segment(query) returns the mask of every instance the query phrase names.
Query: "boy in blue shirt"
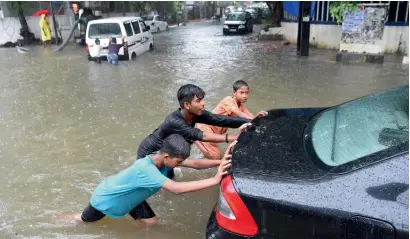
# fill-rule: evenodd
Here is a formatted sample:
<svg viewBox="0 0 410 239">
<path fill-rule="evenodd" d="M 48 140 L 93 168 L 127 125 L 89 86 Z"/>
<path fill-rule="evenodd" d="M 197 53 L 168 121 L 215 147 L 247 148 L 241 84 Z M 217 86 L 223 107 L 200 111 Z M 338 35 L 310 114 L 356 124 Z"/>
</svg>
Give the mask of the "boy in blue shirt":
<svg viewBox="0 0 410 239">
<path fill-rule="evenodd" d="M 219 184 L 223 176 L 227 174 L 227 170 L 231 164 L 229 153 L 235 142 L 228 148 L 222 160 L 191 160 L 187 159 L 190 154 L 190 144 L 180 135 L 176 134 L 172 134 L 165 139 L 158 153 L 150 155 L 135 161 L 133 165 L 115 175 L 110 176 L 101 182 L 96 188 L 93 193 L 89 204 L 84 210 L 81 216 L 81 221 L 88 222 L 94 222 L 100 220 L 106 215 L 113 218 L 119 218 L 128 214 L 136 220 L 140 220 L 150 224 L 155 223 L 157 219 L 154 212 L 145 200 L 156 193 L 162 188 L 177 194 L 196 191 Z M 175 182 L 167 177 L 167 171 L 177 166 L 181 166 L 199 169 L 210 168 L 220 165 L 215 176 L 207 179 L 188 182 Z M 74 217 L 79 220 L 80 214 Z"/>
</svg>

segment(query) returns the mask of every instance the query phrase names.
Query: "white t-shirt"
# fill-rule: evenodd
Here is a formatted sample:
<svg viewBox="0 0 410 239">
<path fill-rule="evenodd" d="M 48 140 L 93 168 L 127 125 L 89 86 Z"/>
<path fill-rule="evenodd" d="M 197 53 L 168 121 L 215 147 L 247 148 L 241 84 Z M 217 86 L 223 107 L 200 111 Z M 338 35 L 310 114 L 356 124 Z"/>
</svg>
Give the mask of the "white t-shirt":
<svg viewBox="0 0 410 239">
<path fill-rule="evenodd" d="M 102 49 L 104 48 L 100 45 L 94 45 L 89 47 L 90 55 L 92 57 L 100 57 L 100 53 L 101 49 Z"/>
</svg>

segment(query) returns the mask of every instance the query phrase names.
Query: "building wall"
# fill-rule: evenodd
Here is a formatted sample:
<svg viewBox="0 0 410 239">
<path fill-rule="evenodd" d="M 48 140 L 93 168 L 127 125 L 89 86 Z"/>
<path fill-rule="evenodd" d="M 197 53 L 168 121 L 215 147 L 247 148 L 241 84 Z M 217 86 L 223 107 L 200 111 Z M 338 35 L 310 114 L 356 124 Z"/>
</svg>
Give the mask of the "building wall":
<svg viewBox="0 0 410 239">
<path fill-rule="evenodd" d="M 339 50 L 341 41 L 341 25 L 327 24 L 311 24 L 310 35 L 310 44 L 318 48 L 335 49 Z M 383 53 L 393 53 L 400 52 L 408 55 L 409 49 L 409 25 L 405 26 L 385 26 L 384 30 L 383 39 Z M 292 43 L 297 44 L 297 30 L 298 26 L 297 22 L 282 22 L 282 26 L 283 30 L 284 38 Z"/>
<path fill-rule="evenodd" d="M 19 39 L 23 39 L 20 35 L 20 30 L 21 26 L 18 18 L 12 17 L 8 17 L 4 18 L 0 18 L 0 45 L 10 42 L 15 43 Z M 55 15 L 56 19 L 61 29 L 63 40 L 67 37 L 74 22 L 75 21 L 73 15 Z M 40 17 L 27 16 L 26 18 L 29 28 L 36 38 L 41 38 L 41 33 L 39 23 Z M 121 17 L 124 15 L 121 13 L 102 13 L 102 18 L 117 17 Z M 49 16 L 50 25 L 52 32 L 52 36 L 55 37 L 53 22 L 51 16 Z M 132 13 L 130 12 L 125 14 L 127 16 L 139 16 L 139 13 Z"/>
<path fill-rule="evenodd" d="M 15 43 L 19 39 L 23 39 L 20 35 L 20 30 L 21 26 L 18 18 L 12 17 L 8 17 L 0 20 L 0 45 L 4 44 L 7 42 L 11 42 Z M 72 26 L 75 20 L 70 16 L 66 15 L 56 15 L 56 19 L 61 29 L 62 37 L 65 38 L 67 37 Z M 39 22 L 40 22 L 40 17 L 28 16 L 26 19 L 31 32 L 34 34 L 36 38 L 41 38 L 41 34 Z M 52 31 L 52 36 L 55 37 L 54 27 L 51 15 L 49 18 L 50 22 L 50 26 Z"/>
</svg>

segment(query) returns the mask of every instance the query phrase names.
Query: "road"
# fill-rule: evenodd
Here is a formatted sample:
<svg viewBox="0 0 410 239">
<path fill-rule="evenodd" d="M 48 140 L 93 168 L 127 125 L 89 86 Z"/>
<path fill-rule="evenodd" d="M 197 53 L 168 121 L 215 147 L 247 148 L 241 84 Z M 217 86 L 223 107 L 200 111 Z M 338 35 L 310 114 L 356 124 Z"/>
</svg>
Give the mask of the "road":
<svg viewBox="0 0 410 239">
<path fill-rule="evenodd" d="M 14 49 L 0 49 L 0 130 L 0 158 L 1 162 L 0 173 L 0 234 L 5 238 L 152 238 L 158 239 L 203 238 L 207 219 L 216 201 L 218 187 L 184 195 L 173 195 L 163 191 L 149 200 L 160 220 L 159 224 L 151 228 L 144 228 L 132 221 L 130 217 L 122 219 L 104 219 L 97 223 L 85 225 L 67 223 L 58 219 L 63 215 L 81 212 L 86 205 L 95 186 L 105 177 L 118 172 L 134 162 L 137 148 L 141 140 L 158 126 L 168 114 L 178 108 L 176 91 L 182 84 L 191 83 L 201 86 L 206 92 L 207 109 L 211 110 L 222 98 L 231 94 L 233 81 L 244 80 L 250 84 L 250 98 L 247 104 L 251 112 L 286 107 L 329 106 L 380 90 L 408 84 L 408 66 L 403 66 L 399 57 L 387 56 L 384 65 L 342 65 L 335 63 L 335 51 L 311 49 L 309 58 L 297 58 L 294 45 L 284 46 L 270 42 L 257 42 L 255 35 L 237 36 L 222 36 L 222 25 L 210 22 L 199 22 L 155 35 L 155 50 L 139 57 L 135 62 L 121 61 L 117 68 L 104 62 L 100 65 L 87 61 L 84 49 L 71 45 L 62 52 L 54 55 L 42 48 L 36 48 L 34 53 L 29 55 L 20 54 Z M 205 178 L 213 175 L 214 170 L 199 171 L 183 170 L 182 181 Z"/>
</svg>

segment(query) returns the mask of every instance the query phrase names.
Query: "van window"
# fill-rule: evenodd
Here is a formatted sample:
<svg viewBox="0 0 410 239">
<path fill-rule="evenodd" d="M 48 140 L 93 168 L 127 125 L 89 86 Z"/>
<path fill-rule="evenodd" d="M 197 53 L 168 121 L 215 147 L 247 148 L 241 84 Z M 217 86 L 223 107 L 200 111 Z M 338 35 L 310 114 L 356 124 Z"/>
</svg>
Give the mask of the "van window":
<svg viewBox="0 0 410 239">
<path fill-rule="evenodd" d="M 140 27 L 138 23 L 138 21 L 133 21 L 132 24 L 134 31 L 135 34 L 137 34 L 141 33 Z"/>
<path fill-rule="evenodd" d="M 403 145 L 408 151 L 409 133 L 409 88 L 406 86 L 401 88 L 364 97 L 330 109 L 322 113 L 316 118 L 309 123 L 310 132 L 305 132 L 305 135 L 310 135 L 313 149 L 317 157 L 320 161 L 329 166 L 337 166 L 357 160 L 367 156 L 377 154 L 379 160 L 402 152 L 400 151 Z"/>
<path fill-rule="evenodd" d="M 110 38 L 108 37 L 118 38 L 122 36 L 120 25 L 117 23 L 98 23 L 94 24 L 91 24 L 89 28 L 88 37 L 91 39 L 100 38 Z"/>
<path fill-rule="evenodd" d="M 132 28 L 131 23 L 124 23 L 124 25 L 126 32 L 127 36 L 133 36 L 133 32 Z"/>
<path fill-rule="evenodd" d="M 142 31 L 146 30 L 147 27 L 146 26 L 145 22 L 141 21 L 140 20 L 141 28 L 142 29 L 144 30 Z"/>
</svg>

